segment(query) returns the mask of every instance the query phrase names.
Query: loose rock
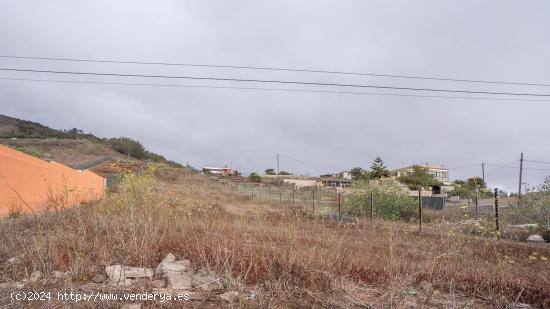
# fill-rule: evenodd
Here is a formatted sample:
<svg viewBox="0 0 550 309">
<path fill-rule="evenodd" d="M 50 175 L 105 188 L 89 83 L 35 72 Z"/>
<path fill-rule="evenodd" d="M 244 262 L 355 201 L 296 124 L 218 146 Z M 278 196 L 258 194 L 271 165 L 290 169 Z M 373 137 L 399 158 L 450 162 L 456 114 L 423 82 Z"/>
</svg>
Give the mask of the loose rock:
<svg viewBox="0 0 550 309">
<path fill-rule="evenodd" d="M 30 277 L 30 281 L 35 281 L 39 280 L 42 276 L 42 272 L 38 270 L 37 270 L 33 272 L 32 273 Z"/>
<path fill-rule="evenodd" d="M 543 242 L 545 241 L 543 237 L 539 235 L 533 234 L 535 235 L 530 235 L 527 239 L 528 242 Z"/>
<path fill-rule="evenodd" d="M 168 282 L 167 287 L 171 289 L 182 290 L 188 290 L 192 288 L 192 280 L 193 272 L 190 266 L 190 261 L 188 260 L 175 261 L 175 256 L 172 254 L 168 254 L 162 262 L 158 266 L 156 269 L 156 273 L 163 276 Z"/>
<path fill-rule="evenodd" d="M 105 271 L 111 283 L 118 284 L 128 285 L 133 282 L 129 279 L 146 278 L 152 278 L 154 274 L 153 270 L 149 268 L 140 268 L 127 266 L 117 265 L 106 266 Z"/>
<path fill-rule="evenodd" d="M 228 302 L 232 302 L 236 300 L 239 294 L 237 291 L 230 291 L 225 293 L 224 293 L 220 295 L 219 294 L 219 298 L 223 300 Z"/>
<path fill-rule="evenodd" d="M 200 271 L 199 273 L 195 274 L 192 278 L 193 287 L 206 292 L 210 292 L 221 289 L 223 287 L 222 286 L 217 278 L 211 274 L 205 271 Z"/>
<path fill-rule="evenodd" d="M 102 273 L 97 273 L 92 277 L 92 281 L 95 283 L 102 283 L 107 279 L 105 275 Z"/>
<path fill-rule="evenodd" d="M 155 274 L 158 275 L 162 275 L 164 270 L 163 266 L 168 263 L 171 263 L 175 261 L 175 256 L 171 253 L 169 253 L 157 267 L 155 271 Z"/>
<path fill-rule="evenodd" d="M 8 264 L 16 264 L 21 262 L 21 259 L 18 257 L 11 257 L 13 258 L 9 258 L 7 261 Z"/>
</svg>

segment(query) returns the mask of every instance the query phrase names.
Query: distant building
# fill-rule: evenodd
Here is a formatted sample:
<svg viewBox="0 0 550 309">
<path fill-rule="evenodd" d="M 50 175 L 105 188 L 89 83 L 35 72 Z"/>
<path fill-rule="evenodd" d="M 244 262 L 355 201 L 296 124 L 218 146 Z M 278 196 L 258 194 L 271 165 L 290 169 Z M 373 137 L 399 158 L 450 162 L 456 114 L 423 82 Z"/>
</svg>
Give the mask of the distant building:
<svg viewBox="0 0 550 309">
<path fill-rule="evenodd" d="M 293 186 L 298 189 L 305 188 L 317 187 L 318 185 L 318 180 L 315 178 L 305 178 L 301 179 L 295 178 L 290 178 L 282 179 L 283 183 L 286 184 Z"/>
<path fill-rule="evenodd" d="M 293 186 L 298 189 L 303 188 L 320 186 L 319 178 L 317 177 L 302 176 L 294 175 L 262 175 L 261 177 L 264 182 L 275 184 L 275 183 L 282 184 L 286 185 Z"/>
<path fill-rule="evenodd" d="M 426 166 L 418 165 L 424 167 L 428 169 L 428 173 L 432 175 L 436 179 L 440 181 L 445 185 L 450 184 L 449 179 L 449 169 L 442 165 L 438 166 L 432 165 L 434 166 L 424 165 Z M 413 166 L 409 166 L 397 169 L 390 172 L 393 176 L 400 177 L 409 174 L 413 172 Z"/>
<path fill-rule="evenodd" d="M 322 185 L 325 187 L 338 188 L 345 188 L 351 185 L 352 183 L 352 178 L 351 174 L 347 171 L 343 171 L 338 173 L 332 174 L 321 175 L 320 177 Z"/>
<path fill-rule="evenodd" d="M 321 182 L 324 187 L 337 188 L 345 188 L 351 185 L 353 180 L 349 179 L 340 178 L 332 177 L 321 177 Z"/>
<path fill-rule="evenodd" d="M 422 192 L 422 196 L 431 196 L 446 195 L 446 191 L 447 192 L 453 189 L 452 183 L 449 180 L 449 170 L 443 165 L 424 165 L 417 165 L 428 169 L 428 173 L 443 184 L 440 186 L 432 186 L 431 188 L 427 188 L 429 191 Z M 390 175 L 396 178 L 407 175 L 413 172 L 414 165 L 404 167 L 390 171 Z M 410 192 L 410 195 L 417 196 L 418 192 Z"/>
<path fill-rule="evenodd" d="M 218 175 L 227 176 L 233 174 L 234 170 L 233 169 L 226 166 L 221 168 L 219 167 L 203 167 L 202 169 L 202 173 L 205 174 Z"/>
</svg>

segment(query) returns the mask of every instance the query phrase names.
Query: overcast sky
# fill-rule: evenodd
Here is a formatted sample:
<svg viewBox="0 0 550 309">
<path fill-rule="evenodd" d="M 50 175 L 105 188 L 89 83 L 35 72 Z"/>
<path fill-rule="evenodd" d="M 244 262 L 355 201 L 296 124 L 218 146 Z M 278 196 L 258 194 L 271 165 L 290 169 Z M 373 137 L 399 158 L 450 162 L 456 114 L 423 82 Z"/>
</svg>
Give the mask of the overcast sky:
<svg viewBox="0 0 550 309">
<path fill-rule="evenodd" d="M 45 1 L 1 0 L 0 5 L 0 55 L 81 58 L 301 68 L 386 74 L 431 76 L 550 84 L 550 3 L 546 1 L 299 1 L 73 1 Z M 103 137 L 126 136 L 140 140 L 147 148 L 171 159 L 197 167 L 231 165 L 246 172 L 275 168 L 275 154 L 281 153 L 281 169 L 301 174 L 315 175 L 359 166 L 367 168 L 376 156 L 381 156 L 390 168 L 416 163 L 443 164 L 452 168 L 484 162 L 517 166 L 521 151 L 528 160 L 549 161 L 550 102 L 474 100 L 321 93 L 57 83 L 0 80 L 0 114 L 41 122 L 55 128 L 79 128 Z M 77 63 L 6 59 L 0 58 L 0 67 L 268 79 L 513 92 L 550 93 L 550 87 L 520 86 L 321 74 L 119 64 Z M 342 90 L 384 93 L 412 93 L 399 91 L 225 82 L 54 75 L 0 71 L 0 77 L 114 82 L 305 89 Z M 517 192 L 518 169 L 487 166 L 486 177 L 490 185 Z M 550 164 L 526 163 L 525 182 L 539 184 L 550 171 Z M 453 179 L 482 174 L 479 166 L 450 170 Z"/>
</svg>

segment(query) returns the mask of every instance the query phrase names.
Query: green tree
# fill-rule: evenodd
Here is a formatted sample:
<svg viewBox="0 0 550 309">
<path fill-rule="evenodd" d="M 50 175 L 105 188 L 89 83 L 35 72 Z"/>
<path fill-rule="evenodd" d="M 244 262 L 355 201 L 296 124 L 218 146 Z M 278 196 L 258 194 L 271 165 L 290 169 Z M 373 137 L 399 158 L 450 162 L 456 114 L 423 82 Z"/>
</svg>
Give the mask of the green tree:
<svg viewBox="0 0 550 309">
<path fill-rule="evenodd" d="M 373 209 L 375 216 L 390 220 L 403 219 L 408 219 L 414 217 L 417 203 L 414 198 L 409 195 L 408 191 L 401 186 L 397 182 L 391 181 L 375 181 L 361 180 L 354 183 L 352 189 L 346 196 L 345 206 L 347 204 L 345 212 L 354 215 L 368 215 L 369 211 L 369 197 L 372 193 L 375 201 Z"/>
<path fill-rule="evenodd" d="M 376 158 L 373 162 L 370 168 L 371 170 L 369 174 L 370 178 L 375 179 L 379 179 L 383 177 L 387 177 L 389 174 L 389 172 L 384 164 L 383 160 L 379 157 L 376 157 Z"/>
<path fill-rule="evenodd" d="M 250 182 L 261 182 L 261 177 L 256 172 L 252 172 L 249 176 L 249 178 L 248 176 Z"/>
<path fill-rule="evenodd" d="M 365 171 L 360 167 L 355 167 L 350 170 L 350 173 L 353 179 L 356 180 L 362 179 L 364 177 Z"/>
<path fill-rule="evenodd" d="M 432 186 L 441 185 L 441 183 L 430 174 L 427 167 L 424 167 L 416 165 L 412 167 L 412 171 L 398 178 L 400 182 L 406 185 L 412 190 L 418 190 L 422 188 L 426 188 Z"/>
<path fill-rule="evenodd" d="M 241 174 L 238 170 L 234 170 L 232 174 L 232 176 L 236 177 L 240 177 L 241 175 Z"/>
<path fill-rule="evenodd" d="M 276 173 L 274 169 L 272 168 L 268 168 L 270 169 L 267 169 L 263 172 L 267 175 L 276 175 Z"/>
<path fill-rule="evenodd" d="M 467 182 L 470 187 L 474 188 L 478 187 L 480 189 L 486 189 L 487 187 L 486 183 L 485 182 L 481 177 L 477 176 L 472 176 L 467 179 Z"/>
<path fill-rule="evenodd" d="M 285 171 L 281 171 L 280 170 L 279 175 L 292 175 L 292 173 Z"/>
<path fill-rule="evenodd" d="M 462 180 L 454 180 L 453 185 L 454 189 L 449 192 L 449 195 L 457 196 L 465 198 L 475 198 L 476 196 L 483 197 L 491 197 L 493 194 L 491 190 L 487 189 L 486 183 L 482 178 L 477 176 L 474 176 L 467 179 L 466 181 Z"/>
</svg>

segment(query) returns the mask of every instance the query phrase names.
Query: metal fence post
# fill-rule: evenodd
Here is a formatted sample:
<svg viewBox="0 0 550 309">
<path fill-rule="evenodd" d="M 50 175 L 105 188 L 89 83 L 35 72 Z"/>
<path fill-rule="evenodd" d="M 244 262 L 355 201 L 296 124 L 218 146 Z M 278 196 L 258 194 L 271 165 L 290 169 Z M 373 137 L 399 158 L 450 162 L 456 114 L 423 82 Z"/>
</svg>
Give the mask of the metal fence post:
<svg viewBox="0 0 550 309">
<path fill-rule="evenodd" d="M 370 193 L 370 220 L 372 223 L 374 215 L 373 209 L 374 203 L 373 193 Z"/>
<path fill-rule="evenodd" d="M 295 204 L 295 184 L 292 189 L 292 205 L 294 208 Z"/>
<path fill-rule="evenodd" d="M 423 231 L 422 230 L 422 202 L 421 189 L 419 189 L 418 192 L 418 197 L 419 201 L 418 206 L 419 206 L 418 210 L 419 214 L 419 232 Z"/>
<path fill-rule="evenodd" d="M 498 201 L 498 188 L 496 188 L 494 189 L 495 209 L 495 216 L 496 232 L 496 236 L 498 240 L 500 237 L 499 224 Z"/>
<path fill-rule="evenodd" d="M 338 196 L 338 215 L 340 222 L 342 218 L 341 215 L 341 194 L 339 191 Z"/>
<path fill-rule="evenodd" d="M 312 212 L 314 215 L 315 211 L 315 187 L 313 187 L 312 194 L 312 206 L 313 204 Z"/>
</svg>

